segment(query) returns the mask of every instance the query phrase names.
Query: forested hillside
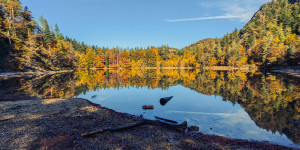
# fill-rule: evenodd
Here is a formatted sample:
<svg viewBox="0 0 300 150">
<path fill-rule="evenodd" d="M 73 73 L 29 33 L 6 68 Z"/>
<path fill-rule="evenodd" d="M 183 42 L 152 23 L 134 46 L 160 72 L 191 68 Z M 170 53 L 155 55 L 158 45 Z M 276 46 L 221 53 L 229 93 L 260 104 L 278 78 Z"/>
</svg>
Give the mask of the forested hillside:
<svg viewBox="0 0 300 150">
<path fill-rule="evenodd" d="M 283 0 L 273 1 L 264 5 L 254 16 L 248 24 L 242 29 L 226 35 L 220 39 L 210 39 L 202 40 L 192 45 L 180 50 L 166 46 L 156 47 L 126 49 L 118 48 L 100 48 L 96 46 L 90 46 L 67 37 L 61 34 L 58 25 L 49 25 L 47 20 L 42 16 L 38 19 L 34 19 L 28 7 L 23 7 L 19 0 L 0 0 L 0 62 L 1 60 L 0 69 L 9 69 L 21 71 L 36 70 L 60 70 L 76 68 L 101 68 L 105 67 L 110 68 L 151 67 L 192 67 L 215 66 L 231 66 L 240 67 L 259 66 L 261 67 L 283 65 L 300 65 L 300 5 L 299 0 Z"/>
<path fill-rule="evenodd" d="M 284 65 L 300 65 L 300 6 L 299 0 L 280 0 L 274 1 L 264 4 L 260 9 L 246 25 L 243 29 L 234 31 L 233 33 L 227 34 L 221 39 L 210 39 L 202 40 L 194 44 L 183 49 L 185 52 L 192 52 L 192 55 L 195 55 L 199 64 L 211 66 L 219 65 L 226 66 L 240 66 L 255 65 L 263 67 L 265 66 Z"/>
<path fill-rule="evenodd" d="M 0 3 L 0 60 L 2 62 L 0 65 L 0 69 L 9 69 L 22 71 L 35 70 L 59 70 L 77 68 L 89 68 L 98 67 L 96 68 L 108 67 L 115 68 L 122 67 L 126 68 L 131 67 L 144 67 L 169 66 L 178 66 L 180 60 L 179 56 L 180 52 L 178 49 L 165 46 L 158 48 L 154 47 L 142 48 L 136 48 L 128 50 L 120 48 L 99 48 L 96 46 L 89 46 L 83 43 L 67 37 L 61 34 L 58 25 L 54 25 L 54 29 L 42 15 L 38 20 L 38 22 L 34 20 L 31 11 L 26 7 L 22 7 L 20 0 L 1 0 Z"/>
<path fill-rule="evenodd" d="M 23 7 L 20 1 L 16 0 L 1 0 L 0 5 L 0 54 L 1 68 L 6 68 L 23 71 L 28 70 L 57 70 L 65 68 L 71 68 L 75 67 L 76 57 L 75 49 L 81 51 L 87 47 L 83 44 L 80 44 L 73 40 L 66 38 L 61 34 L 57 25 L 54 26 L 54 30 L 50 30 L 50 26 L 44 17 L 39 18 L 40 23 L 39 24 L 34 20 L 31 12 L 27 7 Z"/>
</svg>

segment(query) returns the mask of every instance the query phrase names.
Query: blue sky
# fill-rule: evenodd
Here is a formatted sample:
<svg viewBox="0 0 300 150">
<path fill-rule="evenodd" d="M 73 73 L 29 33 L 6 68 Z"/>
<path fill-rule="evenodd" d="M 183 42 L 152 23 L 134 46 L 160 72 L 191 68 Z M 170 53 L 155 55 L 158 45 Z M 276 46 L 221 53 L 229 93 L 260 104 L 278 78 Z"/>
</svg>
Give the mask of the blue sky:
<svg viewBox="0 0 300 150">
<path fill-rule="evenodd" d="M 248 22 L 255 12 L 259 9 L 262 4 L 272 0 L 215 0 L 211 1 L 203 0 L 21 0 L 23 5 L 29 7 L 33 14 L 36 21 L 42 15 L 47 19 L 49 23 L 53 25 L 57 23 L 62 33 L 79 41 L 83 41 L 88 44 L 108 47 L 120 47 L 127 48 L 153 46 L 160 46 L 165 44 L 171 47 L 182 48 L 203 39 L 208 38 L 223 37 L 224 34 L 232 32 L 235 28 L 240 29 Z"/>
</svg>

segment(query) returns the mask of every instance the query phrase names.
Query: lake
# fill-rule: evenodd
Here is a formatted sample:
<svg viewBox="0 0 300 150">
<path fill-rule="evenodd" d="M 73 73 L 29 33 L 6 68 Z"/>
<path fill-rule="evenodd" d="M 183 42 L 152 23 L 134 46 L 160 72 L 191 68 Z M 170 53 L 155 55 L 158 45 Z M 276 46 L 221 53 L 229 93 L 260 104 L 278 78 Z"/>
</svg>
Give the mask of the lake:
<svg viewBox="0 0 300 150">
<path fill-rule="evenodd" d="M 97 104 L 117 111 L 152 119 L 156 116 L 180 122 L 187 121 L 189 126 L 194 125 L 199 126 L 201 132 L 207 134 L 219 135 L 237 139 L 246 139 L 264 141 L 268 141 L 272 143 L 300 148 L 300 87 L 299 78 L 285 75 L 266 72 L 251 72 L 238 70 L 234 71 L 220 71 L 208 70 L 204 71 L 196 70 L 160 70 L 152 69 L 146 70 L 134 69 L 132 70 L 80 70 L 70 73 L 36 77 L 17 78 L 9 80 L 4 80 L 0 81 L 2 89 L 42 98 L 63 98 L 74 97 L 87 99 Z M 142 110 L 143 105 L 154 105 L 154 110 Z M 161 102 L 160 99 L 166 97 L 174 96 L 168 102 Z"/>
</svg>

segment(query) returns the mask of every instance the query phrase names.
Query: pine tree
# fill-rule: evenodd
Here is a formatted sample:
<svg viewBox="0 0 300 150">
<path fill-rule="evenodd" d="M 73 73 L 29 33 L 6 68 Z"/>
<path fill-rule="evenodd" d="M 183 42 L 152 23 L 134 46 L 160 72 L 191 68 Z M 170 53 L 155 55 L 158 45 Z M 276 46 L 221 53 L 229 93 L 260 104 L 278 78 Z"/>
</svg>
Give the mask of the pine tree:
<svg viewBox="0 0 300 150">
<path fill-rule="evenodd" d="M 48 45 L 50 51 L 50 45 L 52 44 L 53 40 L 51 34 L 50 28 L 47 20 L 42 16 L 41 16 L 39 20 L 40 21 L 42 30 L 44 34 L 44 40 L 47 45 Z"/>
<path fill-rule="evenodd" d="M 60 30 L 57 24 L 55 24 L 54 29 L 55 37 L 61 39 L 63 38 L 62 33 L 61 35 Z"/>
</svg>

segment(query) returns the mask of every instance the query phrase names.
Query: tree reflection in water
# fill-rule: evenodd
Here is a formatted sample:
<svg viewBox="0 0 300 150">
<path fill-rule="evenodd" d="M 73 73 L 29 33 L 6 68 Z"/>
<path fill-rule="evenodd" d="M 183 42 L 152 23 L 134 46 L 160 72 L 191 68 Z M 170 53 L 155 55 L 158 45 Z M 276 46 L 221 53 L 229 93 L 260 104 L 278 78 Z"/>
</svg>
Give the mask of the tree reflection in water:
<svg viewBox="0 0 300 150">
<path fill-rule="evenodd" d="M 202 94 L 211 95 L 222 96 L 224 100 L 240 104 L 260 128 L 265 129 L 274 133 L 277 131 L 288 136 L 295 144 L 300 144 L 300 126 L 298 122 L 300 121 L 300 82 L 299 78 L 289 76 L 289 77 L 279 74 L 256 72 L 250 72 L 238 70 L 232 71 L 221 71 L 207 70 L 203 71 L 197 70 L 151 70 L 133 69 L 131 70 L 80 70 L 70 73 L 36 77 L 18 78 L 0 81 L 1 87 L 3 89 L 24 94 L 30 96 L 36 96 L 42 98 L 66 98 L 73 97 L 91 90 L 113 88 L 119 88 L 132 86 L 136 87 L 160 88 L 165 90 L 169 87 L 177 85 L 182 85 Z M 167 104 L 167 101 L 162 103 Z"/>
</svg>

